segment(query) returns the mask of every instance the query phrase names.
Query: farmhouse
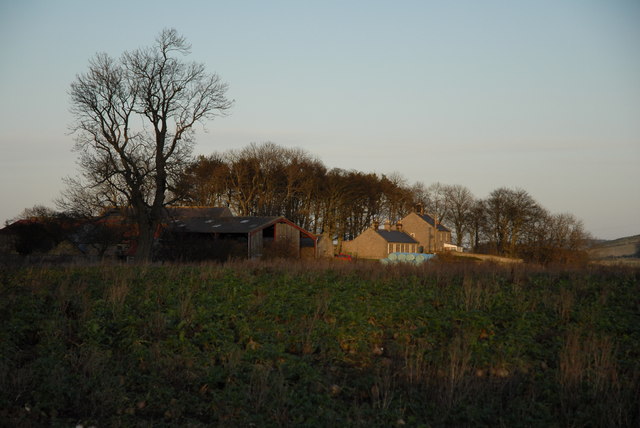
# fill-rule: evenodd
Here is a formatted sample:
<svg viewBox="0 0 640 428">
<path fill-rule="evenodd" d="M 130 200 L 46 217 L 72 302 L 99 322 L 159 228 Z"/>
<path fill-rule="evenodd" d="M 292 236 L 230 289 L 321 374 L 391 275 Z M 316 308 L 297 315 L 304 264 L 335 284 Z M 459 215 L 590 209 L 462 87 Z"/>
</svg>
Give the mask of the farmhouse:
<svg viewBox="0 0 640 428">
<path fill-rule="evenodd" d="M 439 223 L 420 209 L 409 214 L 401 220 L 404 230 L 419 243 L 419 247 L 418 252 L 431 253 L 435 253 L 443 251 L 451 242 L 451 230 Z"/>
<path fill-rule="evenodd" d="M 373 227 L 366 230 L 353 240 L 342 243 L 342 252 L 359 258 L 378 259 L 386 258 L 390 253 L 397 252 L 418 252 L 418 242 L 408 234 L 404 232 L 396 226 L 396 230 L 391 230 L 391 226 L 385 229 L 379 229 L 377 223 L 374 223 Z"/>
<path fill-rule="evenodd" d="M 360 258 L 382 259 L 395 252 L 428 253 L 434 253 L 447 250 L 451 247 L 456 247 L 450 244 L 451 238 L 451 232 L 448 228 L 434 220 L 434 218 L 419 210 L 408 215 L 394 225 L 386 221 L 383 229 L 379 229 L 378 223 L 374 222 L 373 226 L 351 241 L 343 242 L 342 251 L 347 254 Z"/>
</svg>

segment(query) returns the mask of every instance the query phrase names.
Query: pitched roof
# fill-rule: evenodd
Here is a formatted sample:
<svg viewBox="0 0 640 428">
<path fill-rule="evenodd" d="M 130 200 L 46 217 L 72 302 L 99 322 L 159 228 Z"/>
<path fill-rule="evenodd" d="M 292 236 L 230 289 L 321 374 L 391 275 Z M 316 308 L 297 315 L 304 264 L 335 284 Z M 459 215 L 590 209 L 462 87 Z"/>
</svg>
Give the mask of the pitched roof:
<svg viewBox="0 0 640 428">
<path fill-rule="evenodd" d="M 164 219 L 206 218 L 231 217 L 232 214 L 228 207 L 166 207 L 162 214 Z M 132 210 L 129 206 L 122 208 L 112 208 L 106 211 L 102 216 L 104 218 L 124 218 L 132 214 Z"/>
<path fill-rule="evenodd" d="M 170 224 L 174 230 L 197 233 L 237 233 L 242 234 L 265 228 L 275 223 L 280 219 L 285 219 L 282 217 L 229 217 L 207 218 L 199 218 L 193 217 L 173 220 Z"/>
<path fill-rule="evenodd" d="M 402 243 L 417 243 L 417 241 L 411 237 L 411 236 L 404 232 L 398 231 L 376 230 L 377 233 L 384 238 L 387 242 Z"/>
<path fill-rule="evenodd" d="M 426 222 L 432 226 L 434 225 L 434 219 L 430 216 L 427 214 L 423 214 L 415 213 Z M 439 222 L 437 227 L 438 231 L 446 232 L 450 232 L 450 229 L 440 223 Z"/>
<path fill-rule="evenodd" d="M 222 217 L 227 217 L 232 216 L 232 214 L 228 207 L 167 207 L 166 209 L 167 215 L 171 218 L 177 218 L 181 219 L 199 217 L 213 218 Z"/>
</svg>

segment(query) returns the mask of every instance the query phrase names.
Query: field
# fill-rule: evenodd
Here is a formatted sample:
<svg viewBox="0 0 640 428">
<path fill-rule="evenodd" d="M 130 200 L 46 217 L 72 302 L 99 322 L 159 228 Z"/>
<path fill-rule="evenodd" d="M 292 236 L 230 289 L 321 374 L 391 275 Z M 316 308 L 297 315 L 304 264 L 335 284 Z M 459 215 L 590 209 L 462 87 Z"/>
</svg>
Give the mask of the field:
<svg viewBox="0 0 640 428">
<path fill-rule="evenodd" d="M 16 426 L 304 426 L 424 426 L 560 427 L 640 426 L 640 269 L 594 266 L 581 269 L 542 269 L 520 264 L 507 266 L 452 263 L 381 267 L 370 263 L 291 263 L 274 262 L 187 266 L 89 266 L 0 268 L 0 425 Z"/>
<path fill-rule="evenodd" d="M 612 259 L 631 258 L 637 260 L 640 255 L 640 235 L 635 235 L 614 240 L 601 242 L 596 244 L 588 251 L 589 255 L 592 259 Z"/>
</svg>

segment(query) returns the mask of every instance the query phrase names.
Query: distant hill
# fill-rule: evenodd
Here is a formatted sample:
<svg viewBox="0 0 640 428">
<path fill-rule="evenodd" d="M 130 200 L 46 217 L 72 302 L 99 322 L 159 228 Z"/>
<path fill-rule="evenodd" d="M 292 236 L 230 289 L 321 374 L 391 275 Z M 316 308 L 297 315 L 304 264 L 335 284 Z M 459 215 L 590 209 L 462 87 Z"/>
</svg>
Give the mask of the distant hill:
<svg viewBox="0 0 640 428">
<path fill-rule="evenodd" d="M 589 254 L 592 259 L 619 258 L 625 258 L 640 257 L 640 235 L 636 235 L 634 236 L 626 237 L 608 241 L 601 241 L 595 242 L 591 249 L 588 250 Z"/>
</svg>

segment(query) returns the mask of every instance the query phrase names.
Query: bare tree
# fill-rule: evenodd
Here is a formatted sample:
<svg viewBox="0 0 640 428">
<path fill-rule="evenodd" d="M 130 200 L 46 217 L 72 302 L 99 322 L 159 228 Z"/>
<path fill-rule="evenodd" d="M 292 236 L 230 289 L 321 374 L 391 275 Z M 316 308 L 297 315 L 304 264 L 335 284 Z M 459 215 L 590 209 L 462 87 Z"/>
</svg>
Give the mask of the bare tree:
<svg viewBox="0 0 640 428">
<path fill-rule="evenodd" d="M 438 223 L 446 223 L 448 219 L 450 208 L 448 204 L 447 192 L 448 186 L 438 182 L 430 185 L 426 190 L 426 204 L 427 210 L 431 216 L 435 218 Z"/>
<path fill-rule="evenodd" d="M 41 204 L 37 204 L 30 208 L 25 208 L 19 215 L 12 219 L 4 221 L 6 226 L 17 221 L 22 220 L 45 219 L 58 218 L 63 214 Z"/>
<path fill-rule="evenodd" d="M 152 47 L 124 53 L 120 59 L 114 59 L 105 54 L 98 54 L 89 64 L 89 71 L 76 77 L 70 88 L 71 110 L 75 117 L 72 129 L 76 136 L 76 149 L 80 154 L 81 177 L 72 184 L 88 189 L 94 204 L 129 207 L 138 230 L 137 258 L 142 261 L 150 259 L 155 234 L 163 216 L 164 206 L 175 201 L 178 196 L 173 192 L 190 155 L 193 143 L 194 125 L 224 113 L 233 103 L 226 98 L 227 85 L 221 81 L 218 75 L 207 73 L 203 64 L 183 62 L 179 57 L 190 53 L 190 45 L 173 29 L 162 30 Z M 78 194 L 78 186 L 70 192 Z"/>
<path fill-rule="evenodd" d="M 413 194 L 413 190 L 404 176 L 398 172 L 393 172 L 390 174 L 381 176 L 380 180 L 382 187 L 382 195 L 383 199 L 380 214 L 385 216 L 386 219 L 394 223 L 398 221 L 414 208 L 416 202 Z"/>
<path fill-rule="evenodd" d="M 464 237 L 470 229 L 469 225 L 471 213 L 474 205 L 475 199 L 473 195 L 469 189 L 461 185 L 445 186 L 445 191 L 447 202 L 449 209 L 449 223 L 453 226 L 457 246 L 462 246 Z"/>
<path fill-rule="evenodd" d="M 215 153 L 209 156 L 200 156 L 187 167 L 178 185 L 179 193 L 185 196 L 181 202 L 189 205 L 210 206 L 230 206 L 230 196 L 228 180 L 229 174 L 229 166 L 220 154 Z"/>
<path fill-rule="evenodd" d="M 482 200 L 475 200 L 469 212 L 468 223 L 468 228 L 470 245 L 473 251 L 477 251 L 481 241 L 481 237 L 486 228 L 487 220 L 486 203 Z"/>
<path fill-rule="evenodd" d="M 521 241 L 527 231 L 527 227 L 533 224 L 536 219 L 545 216 L 544 210 L 524 189 L 510 189 L 505 187 L 494 190 L 484 204 L 486 211 L 486 233 L 499 255 L 515 256 L 517 244 Z"/>
<path fill-rule="evenodd" d="M 587 258 L 586 251 L 590 236 L 584 229 L 583 222 L 570 213 L 552 214 L 547 213 L 542 215 L 530 225 L 522 250 L 522 255 L 525 259 L 543 264 L 554 263 L 565 264 L 569 263 L 584 262 Z"/>
</svg>

